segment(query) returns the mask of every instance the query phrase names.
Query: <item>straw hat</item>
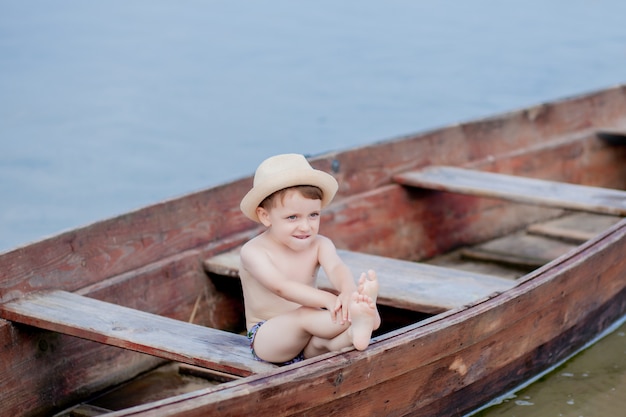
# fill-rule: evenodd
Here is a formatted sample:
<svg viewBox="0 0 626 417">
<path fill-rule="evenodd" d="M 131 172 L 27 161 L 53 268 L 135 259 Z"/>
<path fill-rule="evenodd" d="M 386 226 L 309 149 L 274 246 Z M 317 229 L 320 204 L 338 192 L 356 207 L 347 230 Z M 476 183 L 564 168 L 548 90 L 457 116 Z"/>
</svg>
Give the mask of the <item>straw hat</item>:
<svg viewBox="0 0 626 417">
<path fill-rule="evenodd" d="M 322 207 L 326 206 L 333 198 L 338 188 L 338 183 L 330 174 L 312 168 L 304 156 L 299 154 L 283 154 L 271 157 L 262 162 L 256 170 L 253 183 L 253 187 L 243 198 L 240 205 L 241 210 L 247 217 L 256 222 L 260 222 L 256 213 L 256 209 L 265 198 L 277 191 L 290 187 L 300 185 L 309 185 L 316 186 L 322 190 Z"/>
</svg>

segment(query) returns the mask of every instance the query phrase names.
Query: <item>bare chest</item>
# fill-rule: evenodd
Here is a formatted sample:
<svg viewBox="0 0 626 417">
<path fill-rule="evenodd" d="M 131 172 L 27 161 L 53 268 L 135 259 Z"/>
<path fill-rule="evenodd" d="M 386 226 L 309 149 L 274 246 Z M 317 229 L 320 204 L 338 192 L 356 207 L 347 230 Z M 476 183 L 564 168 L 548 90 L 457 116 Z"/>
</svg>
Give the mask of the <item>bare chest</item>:
<svg viewBox="0 0 626 417">
<path fill-rule="evenodd" d="M 278 268 L 282 274 L 289 277 L 292 280 L 312 285 L 315 281 L 319 265 L 318 259 L 316 254 L 292 254 L 294 253 L 285 255 L 279 267 Z"/>
</svg>

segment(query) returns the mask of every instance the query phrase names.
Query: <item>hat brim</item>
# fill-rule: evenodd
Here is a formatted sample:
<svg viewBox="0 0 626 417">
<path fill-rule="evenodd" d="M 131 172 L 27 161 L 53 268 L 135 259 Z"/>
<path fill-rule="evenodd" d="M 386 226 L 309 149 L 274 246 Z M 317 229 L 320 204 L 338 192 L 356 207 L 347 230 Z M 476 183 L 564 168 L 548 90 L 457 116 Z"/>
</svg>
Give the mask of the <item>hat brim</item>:
<svg viewBox="0 0 626 417">
<path fill-rule="evenodd" d="M 338 188 L 338 184 L 335 178 L 323 171 L 308 168 L 284 171 L 270 180 L 253 187 L 243 198 L 240 205 L 241 210 L 247 217 L 256 222 L 260 222 L 256 212 L 257 208 L 264 199 L 275 192 L 290 187 L 302 185 L 309 185 L 319 187 L 322 191 L 322 207 L 328 205 L 336 193 Z"/>
</svg>

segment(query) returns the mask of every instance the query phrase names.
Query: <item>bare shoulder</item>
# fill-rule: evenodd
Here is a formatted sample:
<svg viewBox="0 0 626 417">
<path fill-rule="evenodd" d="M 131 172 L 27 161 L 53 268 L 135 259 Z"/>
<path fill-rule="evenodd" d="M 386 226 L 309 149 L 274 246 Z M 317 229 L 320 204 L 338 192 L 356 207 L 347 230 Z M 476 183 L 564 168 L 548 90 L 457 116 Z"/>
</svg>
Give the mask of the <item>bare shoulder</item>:
<svg viewBox="0 0 626 417">
<path fill-rule="evenodd" d="M 330 250 L 334 251 L 336 250 L 335 246 L 333 242 L 330 238 L 327 237 L 322 235 L 318 235 L 317 238 L 317 243 L 320 250 Z"/>
<path fill-rule="evenodd" d="M 335 246 L 332 240 L 324 236 L 318 235 L 318 257 L 320 265 L 326 268 L 331 265 L 333 265 L 340 261 L 340 259 Z"/>
<path fill-rule="evenodd" d="M 243 244 L 240 251 L 241 256 L 247 255 L 255 250 L 255 246 L 257 246 L 257 242 L 255 241 L 260 236 L 258 236 Z"/>
<path fill-rule="evenodd" d="M 255 260 L 262 256 L 264 252 L 263 248 L 264 246 L 263 239 L 264 241 L 263 235 L 258 235 L 244 244 L 241 248 L 240 253 L 240 260 L 244 266 Z"/>
</svg>

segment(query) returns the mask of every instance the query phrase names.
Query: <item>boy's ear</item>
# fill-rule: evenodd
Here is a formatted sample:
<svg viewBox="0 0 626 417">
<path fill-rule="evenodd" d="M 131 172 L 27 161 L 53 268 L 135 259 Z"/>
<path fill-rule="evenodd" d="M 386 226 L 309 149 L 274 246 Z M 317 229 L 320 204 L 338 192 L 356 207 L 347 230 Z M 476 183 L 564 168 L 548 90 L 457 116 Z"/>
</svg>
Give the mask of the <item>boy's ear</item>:
<svg viewBox="0 0 626 417">
<path fill-rule="evenodd" d="M 264 226 L 269 227 L 271 224 L 269 217 L 269 212 L 264 208 L 260 206 L 256 208 L 256 213 L 259 219 Z"/>
</svg>

